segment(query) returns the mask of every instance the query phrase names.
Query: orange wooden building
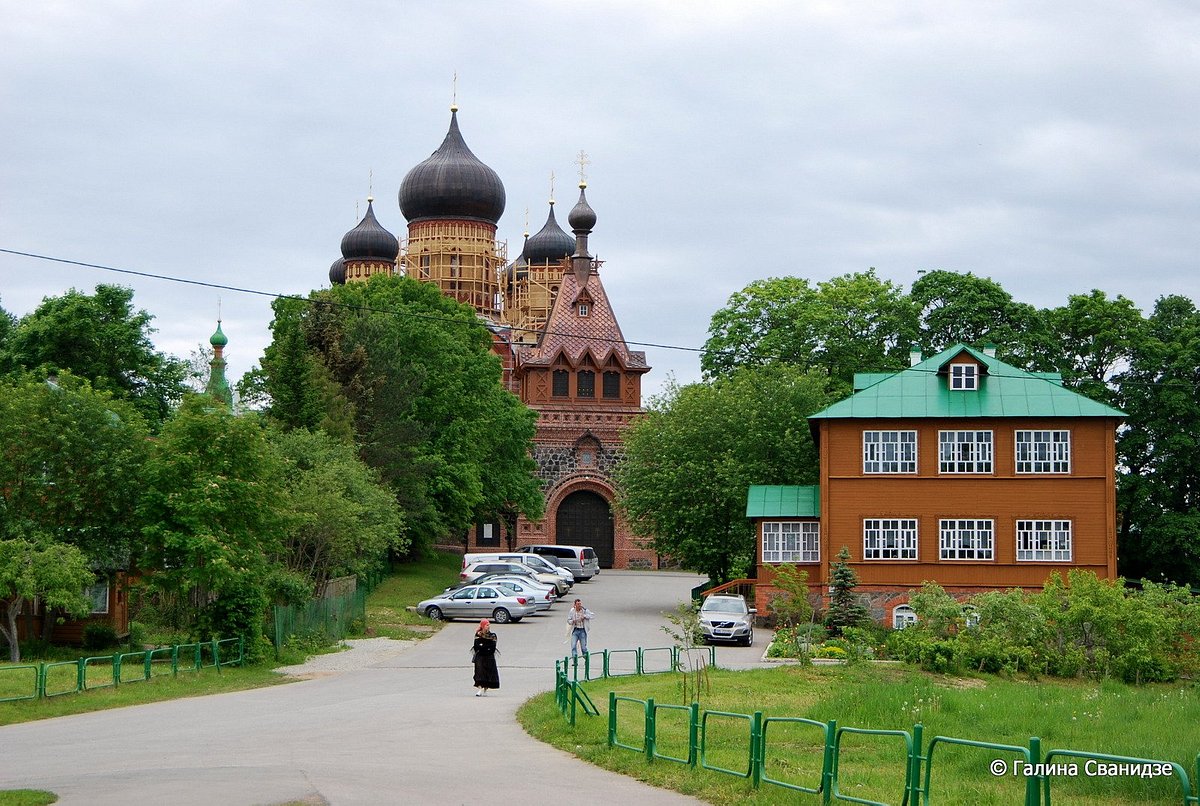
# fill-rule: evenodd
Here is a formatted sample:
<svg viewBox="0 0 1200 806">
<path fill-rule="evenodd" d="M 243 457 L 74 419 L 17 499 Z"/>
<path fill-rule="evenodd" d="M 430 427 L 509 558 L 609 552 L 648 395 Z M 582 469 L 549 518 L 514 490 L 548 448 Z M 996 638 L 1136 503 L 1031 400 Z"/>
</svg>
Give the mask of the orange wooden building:
<svg viewBox="0 0 1200 806">
<path fill-rule="evenodd" d="M 60 613 L 53 611 L 48 612 L 41 600 L 25 601 L 17 620 L 17 632 L 20 641 L 32 638 L 42 638 L 45 634 L 45 624 L 48 617 L 53 620 L 49 640 L 53 643 L 60 644 L 83 645 L 84 631 L 89 624 L 102 624 L 112 627 L 118 637 L 123 637 L 129 634 L 129 624 L 127 576 L 124 572 L 116 572 L 111 579 L 102 579 L 83 592 L 92 604 L 91 614 L 80 618 L 64 617 L 59 624 Z"/>
<path fill-rule="evenodd" d="M 933 580 L 956 596 L 1009 587 L 1040 588 L 1051 573 L 1085 568 L 1106 579 L 1116 579 L 1115 434 L 1123 413 L 1064 388 L 1057 373 L 1029 373 L 998 360 L 991 348 L 981 351 L 959 344 L 898 372 L 855 376 L 855 394 L 809 418 L 820 461 L 819 485 L 812 487 L 752 487 L 746 512 L 755 524 L 757 540 L 757 606 L 768 611 L 775 565 L 789 561 L 806 570 L 814 599 L 827 593 L 831 563 L 842 547 L 847 547 L 863 593 L 876 618 L 897 627 L 913 619 L 907 592 Z"/>
</svg>

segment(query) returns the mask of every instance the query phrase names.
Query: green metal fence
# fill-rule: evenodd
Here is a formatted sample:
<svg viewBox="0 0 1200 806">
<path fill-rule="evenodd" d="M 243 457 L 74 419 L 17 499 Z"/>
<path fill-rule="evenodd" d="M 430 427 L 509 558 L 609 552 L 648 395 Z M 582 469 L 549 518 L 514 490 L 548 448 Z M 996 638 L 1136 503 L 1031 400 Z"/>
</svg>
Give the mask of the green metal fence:
<svg viewBox="0 0 1200 806">
<path fill-rule="evenodd" d="M 1180 763 L 1057 748 L 1043 753 L 1040 737 L 1031 737 L 1027 745 L 1015 745 L 936 735 L 925 743 L 923 724 L 915 724 L 911 730 L 857 728 L 804 718 L 702 710 L 696 702 L 688 706 L 658 704 L 651 698 L 641 700 L 609 692 L 607 745 L 644 755 L 648 763 L 664 761 L 743 778 L 754 788 L 770 786 L 813 796 L 825 805 L 835 801 L 881 806 L 887 803 L 854 796 L 840 788 L 847 740 L 856 737 L 895 743 L 897 775 L 894 802 L 908 806 L 927 806 L 938 801 L 937 749 L 952 747 L 981 751 L 981 770 L 998 763 L 1011 772 L 1019 766 L 1024 785 L 1022 802 L 1027 806 L 1051 806 L 1054 785 L 1073 778 L 1121 774 L 1144 778 L 1173 778 L 1177 803 L 1200 806 L 1194 781 L 1200 781 L 1200 753 L 1194 758 L 1192 776 Z M 565 658 L 555 663 L 557 704 L 573 726 L 579 709 L 590 715 L 599 715 L 581 684 L 591 680 L 680 669 L 681 649 L 671 648 L 609 650 L 578 658 Z M 795 769 L 795 743 L 776 736 L 791 729 L 815 732 L 805 746 L 813 748 L 813 780 L 788 780 L 774 769 Z M 988 772 L 998 779 L 1002 776 L 992 766 Z M 1090 771 L 1085 765 L 1105 765 Z M 671 750 L 665 751 L 664 734 Z M 664 715 L 670 715 L 664 732 Z M 715 663 L 715 651 L 708 657 Z"/>
<path fill-rule="evenodd" d="M 353 622 L 357 620 L 365 622 L 368 590 L 364 584 L 353 592 L 339 596 L 313 600 L 303 605 L 291 606 L 277 606 L 273 608 L 272 640 L 277 654 L 289 637 L 303 633 L 320 632 L 332 640 L 339 640 L 350 634 Z"/>
<path fill-rule="evenodd" d="M 181 672 L 243 664 L 244 660 L 244 643 L 241 637 L 151 649 L 143 651 L 81 658 L 75 661 L 55 662 L 0 667 L 0 702 L 46 698 L 145 681 L 160 676 L 174 676 Z"/>
</svg>

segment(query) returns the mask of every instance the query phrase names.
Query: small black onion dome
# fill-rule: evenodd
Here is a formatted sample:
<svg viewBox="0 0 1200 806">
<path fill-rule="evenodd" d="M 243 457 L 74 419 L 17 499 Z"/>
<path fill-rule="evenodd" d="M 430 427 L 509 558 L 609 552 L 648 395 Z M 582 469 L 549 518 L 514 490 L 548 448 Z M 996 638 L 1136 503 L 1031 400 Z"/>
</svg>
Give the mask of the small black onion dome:
<svg viewBox="0 0 1200 806">
<path fill-rule="evenodd" d="M 579 200 L 569 213 L 568 222 L 574 232 L 592 232 L 597 219 L 595 212 L 588 203 L 585 196 L 586 184 L 581 183 Z"/>
<path fill-rule="evenodd" d="M 575 239 L 562 230 L 555 219 L 553 202 L 551 202 L 548 218 L 542 229 L 526 240 L 523 250 L 522 256 L 527 263 L 538 262 L 558 261 L 573 253 L 575 246 Z"/>
<path fill-rule="evenodd" d="M 346 234 L 341 241 L 341 250 L 343 257 L 347 260 L 377 259 L 391 261 L 395 261 L 399 251 L 399 241 L 394 235 L 380 225 L 375 217 L 373 210 L 372 199 L 368 199 L 368 210 L 360 223 Z"/>
<path fill-rule="evenodd" d="M 428 158 L 411 169 L 402 182 L 399 192 L 399 202 L 402 213 L 409 222 L 432 218 L 462 218 L 483 220 L 495 224 L 504 212 L 506 200 L 505 190 L 497 173 L 478 159 L 465 144 L 457 122 L 456 109 L 452 109 L 450 128 L 441 146 Z"/>
<path fill-rule="evenodd" d="M 346 269 L 344 258 L 337 258 L 331 265 L 329 272 L 329 278 L 331 283 L 336 285 L 345 283 Z"/>
</svg>

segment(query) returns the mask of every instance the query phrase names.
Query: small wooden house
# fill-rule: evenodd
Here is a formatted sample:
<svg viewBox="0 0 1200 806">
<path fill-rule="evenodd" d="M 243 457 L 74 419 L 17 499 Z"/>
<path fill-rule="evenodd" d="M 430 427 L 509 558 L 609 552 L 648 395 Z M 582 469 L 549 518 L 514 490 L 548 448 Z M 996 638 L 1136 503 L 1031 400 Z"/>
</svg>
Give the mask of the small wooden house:
<svg viewBox="0 0 1200 806">
<path fill-rule="evenodd" d="M 65 617 L 62 623 L 58 623 L 59 614 L 53 611 L 48 612 L 42 601 L 27 602 L 18 616 L 17 625 L 19 640 L 43 637 L 47 617 L 53 619 L 49 638 L 52 643 L 82 645 L 86 626 L 93 623 L 109 625 L 120 638 L 129 634 L 129 622 L 127 576 L 119 571 L 107 580 L 101 580 L 87 589 L 85 593 L 92 603 L 92 612 L 79 619 Z"/>
<path fill-rule="evenodd" d="M 826 594 L 832 560 L 845 545 L 864 594 L 878 619 L 898 627 L 912 618 L 906 592 L 932 580 L 959 597 L 994 588 L 1040 588 L 1051 573 L 1085 568 L 1106 579 L 1116 579 L 1115 434 L 1124 413 L 1064 388 L 1058 373 L 1029 373 L 998 360 L 992 352 L 959 344 L 897 373 L 856 375 L 853 395 L 809 417 L 821 464 L 817 487 L 753 487 L 746 507 L 757 534 L 757 605 L 768 608 L 775 565 L 790 561 L 807 570 L 814 597 Z"/>
</svg>

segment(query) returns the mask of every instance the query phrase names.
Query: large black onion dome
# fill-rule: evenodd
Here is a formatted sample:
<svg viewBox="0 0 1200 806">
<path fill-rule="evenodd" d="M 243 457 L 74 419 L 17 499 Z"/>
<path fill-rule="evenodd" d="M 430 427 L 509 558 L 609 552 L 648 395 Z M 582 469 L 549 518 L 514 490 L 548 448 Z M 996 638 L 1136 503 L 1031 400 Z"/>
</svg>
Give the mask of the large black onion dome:
<svg viewBox="0 0 1200 806">
<path fill-rule="evenodd" d="M 346 272 L 346 267 L 344 258 L 337 258 L 331 265 L 329 272 L 329 278 L 332 285 L 345 284 Z"/>
<path fill-rule="evenodd" d="M 397 238 L 379 224 L 373 212 L 372 200 L 368 199 L 368 211 L 360 223 L 353 229 L 346 233 L 341 242 L 341 253 L 346 260 L 365 260 L 372 259 L 395 261 L 399 251 L 399 243 Z"/>
<path fill-rule="evenodd" d="M 581 183 L 579 200 L 569 213 L 568 222 L 574 232 L 578 233 L 582 232 L 589 233 L 593 230 L 597 219 L 595 212 L 588 203 L 585 196 L 585 185 Z"/>
<path fill-rule="evenodd" d="M 399 193 L 399 202 L 402 213 L 409 222 L 432 218 L 462 218 L 483 220 L 495 224 L 504 212 L 506 199 L 503 185 L 497 173 L 474 156 L 463 140 L 457 121 L 456 110 L 452 110 L 450 128 L 441 146 L 428 158 L 411 169 L 402 182 Z"/>
<path fill-rule="evenodd" d="M 555 219 L 553 202 L 551 202 L 548 218 L 542 229 L 534 235 L 526 240 L 522 254 L 523 259 L 529 263 L 536 262 L 558 261 L 568 256 L 575 250 L 575 239 L 562 230 Z"/>
</svg>

